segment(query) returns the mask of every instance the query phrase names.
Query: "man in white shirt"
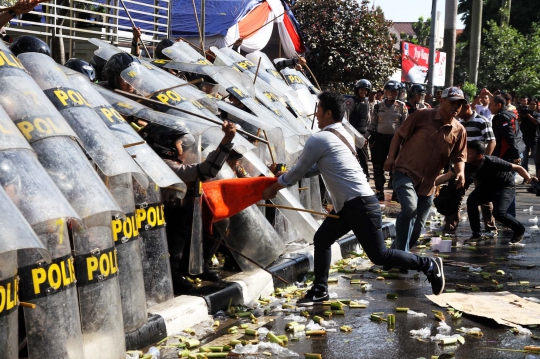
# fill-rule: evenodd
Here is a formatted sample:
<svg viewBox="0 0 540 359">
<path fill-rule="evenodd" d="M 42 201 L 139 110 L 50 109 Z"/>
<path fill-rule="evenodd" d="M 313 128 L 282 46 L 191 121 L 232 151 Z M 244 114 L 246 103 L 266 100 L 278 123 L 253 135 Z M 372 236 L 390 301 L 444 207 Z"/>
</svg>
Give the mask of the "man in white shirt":
<svg viewBox="0 0 540 359">
<path fill-rule="evenodd" d="M 486 118 L 490 124 L 493 116 L 489 108 L 490 98 L 494 96 L 485 88 L 480 92 L 478 98 L 473 101 L 473 106 L 476 112 L 480 115 Z"/>
<path fill-rule="evenodd" d="M 321 174 L 330 195 L 334 208 L 331 214 L 337 214 L 339 218 L 326 218 L 314 236 L 314 245 L 315 279 L 312 287 L 301 300 L 297 301 L 297 306 L 310 306 L 328 300 L 328 278 L 331 259 L 331 245 L 338 239 L 352 230 L 371 261 L 378 265 L 391 265 L 424 272 L 431 283 L 434 294 L 438 295 L 443 291 L 445 282 L 441 258 L 422 257 L 405 251 L 386 248 L 381 228 L 382 220 L 379 202 L 371 189 L 357 160 L 351 136 L 346 131 L 341 123 L 344 113 L 343 99 L 340 94 L 332 92 L 324 92 L 318 95 L 319 101 L 316 115 L 321 131 L 315 134 L 308 139 L 296 165 L 288 172 L 280 176 L 278 181 L 263 192 L 263 199 L 273 199 L 279 190 L 297 183 L 302 178 Z"/>
</svg>

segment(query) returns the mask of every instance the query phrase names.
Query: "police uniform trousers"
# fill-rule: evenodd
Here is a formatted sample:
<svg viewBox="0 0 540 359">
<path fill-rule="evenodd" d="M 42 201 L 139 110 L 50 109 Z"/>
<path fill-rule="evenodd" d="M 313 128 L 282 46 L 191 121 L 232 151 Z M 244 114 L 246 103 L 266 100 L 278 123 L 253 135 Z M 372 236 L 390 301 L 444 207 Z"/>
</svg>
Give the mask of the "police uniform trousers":
<svg viewBox="0 0 540 359">
<path fill-rule="evenodd" d="M 384 170 L 384 164 L 388 156 L 389 150 L 393 135 L 390 135 L 375 133 L 371 135 L 370 139 L 373 143 L 373 147 L 371 149 L 371 158 L 373 165 L 374 178 L 376 190 L 379 192 L 383 192 L 386 181 Z M 392 177 L 390 177 L 389 183 L 392 183 Z M 374 141 L 373 141 L 372 137 L 375 137 Z"/>
</svg>

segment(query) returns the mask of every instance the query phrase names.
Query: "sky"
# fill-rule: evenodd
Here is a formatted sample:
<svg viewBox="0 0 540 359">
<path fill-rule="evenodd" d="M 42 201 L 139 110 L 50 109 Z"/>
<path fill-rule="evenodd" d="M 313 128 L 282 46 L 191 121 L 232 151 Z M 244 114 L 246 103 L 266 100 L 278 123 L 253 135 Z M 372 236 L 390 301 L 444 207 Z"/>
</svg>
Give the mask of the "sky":
<svg viewBox="0 0 540 359">
<path fill-rule="evenodd" d="M 375 6 L 380 6 L 385 14 L 386 19 L 396 22 L 416 22 L 421 15 L 425 19 L 431 16 L 431 12 L 432 0 L 370 0 L 372 4 L 375 3 Z M 444 20 L 445 0 L 437 0 L 437 10 L 441 12 Z M 458 14 L 458 21 L 457 28 L 461 29 L 465 27 Z"/>
</svg>

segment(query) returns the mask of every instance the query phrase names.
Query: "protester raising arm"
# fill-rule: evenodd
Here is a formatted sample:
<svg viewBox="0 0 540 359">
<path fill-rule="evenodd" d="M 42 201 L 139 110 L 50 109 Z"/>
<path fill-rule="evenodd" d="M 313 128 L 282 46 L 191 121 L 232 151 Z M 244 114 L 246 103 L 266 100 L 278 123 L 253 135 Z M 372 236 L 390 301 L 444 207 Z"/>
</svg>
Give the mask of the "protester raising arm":
<svg viewBox="0 0 540 359">
<path fill-rule="evenodd" d="M 39 4 L 48 0 L 18 0 L 13 7 L 13 9 L 0 14 L 0 28 L 4 26 L 11 20 L 17 16 L 23 14 L 25 14 L 31 11 Z"/>
</svg>

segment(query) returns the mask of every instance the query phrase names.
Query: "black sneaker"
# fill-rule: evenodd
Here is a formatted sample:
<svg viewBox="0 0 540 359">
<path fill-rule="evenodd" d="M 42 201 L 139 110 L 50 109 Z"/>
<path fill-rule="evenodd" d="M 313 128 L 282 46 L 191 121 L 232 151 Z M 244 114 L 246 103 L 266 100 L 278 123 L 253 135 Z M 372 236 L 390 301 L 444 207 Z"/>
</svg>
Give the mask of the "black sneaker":
<svg viewBox="0 0 540 359">
<path fill-rule="evenodd" d="M 318 305 L 322 304 L 323 301 L 327 301 L 329 298 L 329 296 L 327 292 L 322 292 L 318 291 L 308 290 L 303 298 L 299 300 L 296 302 L 296 306 L 301 307 L 306 307 L 311 306 Z"/>
<path fill-rule="evenodd" d="M 464 240 L 464 244 L 468 244 L 469 243 L 482 241 L 486 239 L 486 237 L 482 234 L 474 234 L 469 238 Z"/>
<path fill-rule="evenodd" d="M 523 240 L 524 236 L 524 232 L 522 233 L 518 233 L 514 232 L 513 236 L 510 241 L 513 244 L 519 243 Z"/>
<path fill-rule="evenodd" d="M 433 266 L 431 270 L 426 273 L 427 279 L 431 284 L 433 293 L 436 295 L 440 295 L 443 291 L 445 286 L 445 279 L 443 269 L 443 263 L 441 258 L 436 257 L 431 259 Z"/>
</svg>

